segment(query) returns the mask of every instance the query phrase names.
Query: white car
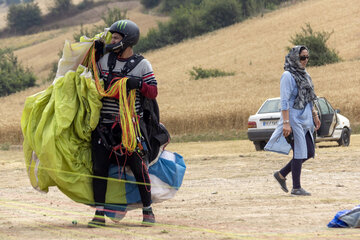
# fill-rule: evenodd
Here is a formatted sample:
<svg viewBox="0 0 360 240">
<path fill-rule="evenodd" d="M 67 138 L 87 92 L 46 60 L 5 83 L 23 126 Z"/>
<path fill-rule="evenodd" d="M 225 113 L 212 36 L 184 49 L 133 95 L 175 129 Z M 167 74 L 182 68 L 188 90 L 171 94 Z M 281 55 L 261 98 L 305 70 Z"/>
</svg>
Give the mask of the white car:
<svg viewBox="0 0 360 240">
<path fill-rule="evenodd" d="M 319 97 L 315 104 L 320 116 L 321 126 L 319 130 L 314 134 L 316 142 L 325 141 L 337 141 L 340 146 L 348 146 L 350 143 L 350 137 L 351 133 L 350 122 L 345 116 L 341 115 L 339 110 L 334 110 L 328 101 L 323 97 Z M 254 144 L 257 151 L 262 150 L 271 136 L 276 127 L 281 115 L 280 98 L 272 98 L 266 100 L 255 114 L 250 116 L 248 120 L 248 137 Z"/>
</svg>

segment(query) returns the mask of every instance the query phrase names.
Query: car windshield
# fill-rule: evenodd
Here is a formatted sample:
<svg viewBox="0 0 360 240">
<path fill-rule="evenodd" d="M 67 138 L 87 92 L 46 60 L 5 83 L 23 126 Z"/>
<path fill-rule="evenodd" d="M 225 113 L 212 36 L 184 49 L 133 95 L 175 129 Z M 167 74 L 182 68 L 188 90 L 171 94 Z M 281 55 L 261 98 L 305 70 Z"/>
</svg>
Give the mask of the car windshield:
<svg viewBox="0 0 360 240">
<path fill-rule="evenodd" d="M 280 112 L 281 110 L 280 103 L 280 99 L 274 99 L 270 100 L 267 100 L 263 105 L 259 111 L 258 113 L 269 113 Z"/>
</svg>

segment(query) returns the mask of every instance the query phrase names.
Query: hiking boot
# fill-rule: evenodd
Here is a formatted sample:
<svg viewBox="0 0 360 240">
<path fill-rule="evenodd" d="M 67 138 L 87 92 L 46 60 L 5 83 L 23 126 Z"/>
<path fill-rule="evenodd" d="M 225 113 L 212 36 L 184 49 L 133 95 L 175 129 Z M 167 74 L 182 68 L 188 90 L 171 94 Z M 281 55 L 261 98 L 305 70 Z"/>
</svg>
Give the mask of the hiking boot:
<svg viewBox="0 0 360 240">
<path fill-rule="evenodd" d="M 285 192 L 288 192 L 288 189 L 286 185 L 286 178 L 282 179 L 280 176 L 280 172 L 278 171 L 276 171 L 273 176 L 274 176 L 274 177 L 280 185 L 282 190 Z"/>
<path fill-rule="evenodd" d="M 155 222 L 155 217 L 151 207 L 147 208 L 143 208 L 143 221 L 142 223 L 146 225 L 146 224 L 149 225 L 153 225 Z"/>
<path fill-rule="evenodd" d="M 311 196 L 311 193 L 310 193 L 306 191 L 302 188 L 297 188 L 299 189 L 292 189 L 291 194 L 291 195 L 302 196 Z"/>
<path fill-rule="evenodd" d="M 103 227 L 105 226 L 105 220 L 104 211 L 102 211 L 96 210 L 94 218 L 88 223 L 88 227 L 90 228 Z"/>
</svg>

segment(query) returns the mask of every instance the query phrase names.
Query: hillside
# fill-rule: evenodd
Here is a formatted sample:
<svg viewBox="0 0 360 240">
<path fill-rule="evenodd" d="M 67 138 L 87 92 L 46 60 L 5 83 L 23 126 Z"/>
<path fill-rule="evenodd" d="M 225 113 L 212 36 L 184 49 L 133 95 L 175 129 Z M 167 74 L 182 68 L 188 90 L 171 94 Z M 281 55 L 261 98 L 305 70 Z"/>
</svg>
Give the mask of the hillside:
<svg viewBox="0 0 360 240">
<path fill-rule="evenodd" d="M 53 1 L 51 0 L 34 0 L 38 5 L 42 13 L 43 14 L 47 14 L 49 11 L 49 7 L 52 7 Z M 4 21 L 0 21 L 0 29 L 5 28 L 7 23 L 6 20 L 7 15 L 8 11 L 8 6 L 4 4 L 1 4 L 0 7 L 0 19 L 4 19 Z M 72 0 L 72 3 L 74 4 L 78 4 L 83 1 L 81 0 Z M 95 0 L 94 2 L 98 1 L 99 0 Z"/>
<path fill-rule="evenodd" d="M 102 14 L 106 13 L 108 8 L 112 9 L 114 7 L 127 10 L 127 16 L 131 19 L 137 22 L 141 29 L 142 34 L 146 34 L 150 27 L 157 27 L 157 22 L 167 20 L 167 18 L 154 16 L 142 13 L 142 7 L 139 1 L 128 1 L 124 2 L 109 2 L 108 4 L 90 9 L 80 14 L 74 16 L 70 18 L 66 18 L 51 25 L 66 26 L 64 27 L 31 35 L 13 37 L 2 40 L 5 45 L 19 50 L 15 52 L 21 62 L 31 67 L 38 77 L 42 78 L 46 77 L 53 62 L 59 59 L 58 53 L 63 47 L 65 40 L 73 41 L 73 34 L 78 32 L 82 23 L 83 27 L 89 29 L 95 25 L 99 25 L 103 23 L 101 19 Z M 69 26 L 70 21 L 73 25 Z"/>
<path fill-rule="evenodd" d="M 208 130 L 246 129 L 248 115 L 254 113 L 266 98 L 279 96 L 279 80 L 283 70 L 284 58 L 287 53 L 286 47 L 290 45 L 289 39 L 309 22 L 315 31 L 335 31 L 329 41 L 330 47 L 336 49 L 345 61 L 336 64 L 308 69 L 314 81 L 317 94 L 321 96 L 326 96 L 335 108 L 339 108 L 344 115 L 348 116 L 353 124 L 359 124 L 360 112 L 356 104 L 360 102 L 359 90 L 360 72 L 359 66 L 360 54 L 358 49 L 360 1 L 354 0 L 338 1 L 334 0 L 312 0 L 299 3 L 229 27 L 146 55 L 153 64 L 159 80 L 160 92 L 159 99 L 162 109 L 163 119 L 168 125 L 173 126 L 177 133 Z M 188 71 L 194 66 L 200 66 L 204 68 L 217 68 L 227 71 L 237 71 L 235 76 L 194 81 L 189 79 Z"/>
<path fill-rule="evenodd" d="M 144 54 L 152 63 L 159 85 L 159 102 L 162 120 L 173 135 L 197 134 L 215 131 L 221 132 L 245 130 L 248 116 L 254 113 L 265 99 L 279 95 L 279 80 L 283 70 L 284 57 L 287 53 L 286 47 L 290 45 L 289 39 L 309 22 L 316 31 L 334 32 L 329 41 L 329 46 L 336 49 L 343 60 L 341 63 L 319 67 L 307 68 L 314 81 L 316 93 L 325 97 L 346 116 L 348 116 L 353 126 L 360 124 L 360 111 L 356 104 L 360 102 L 359 90 L 360 76 L 359 65 L 360 61 L 359 44 L 358 39 L 360 34 L 359 25 L 360 2 L 356 0 L 310 0 L 286 7 L 220 30 L 178 44 Z M 22 62 L 30 66 L 40 76 L 46 76 L 50 64 L 58 58 L 57 54 L 65 39 L 72 39 L 72 32 L 67 28 L 18 39 L 7 39 L 5 45 L 21 44 L 34 37 L 30 47 L 19 49 L 16 53 Z M 2 133 L 13 126 L 19 126 L 21 113 L 26 96 L 46 88 L 42 86 L 9 96 L 1 99 L 0 107 L 1 115 L 0 124 Z M 227 71 L 236 71 L 235 76 L 192 81 L 188 73 L 195 65 L 205 68 L 217 68 Z M 129 12 L 129 16 L 140 25 L 143 34 L 156 20 L 134 10 Z M 40 39 L 38 44 L 35 39 Z"/>
</svg>

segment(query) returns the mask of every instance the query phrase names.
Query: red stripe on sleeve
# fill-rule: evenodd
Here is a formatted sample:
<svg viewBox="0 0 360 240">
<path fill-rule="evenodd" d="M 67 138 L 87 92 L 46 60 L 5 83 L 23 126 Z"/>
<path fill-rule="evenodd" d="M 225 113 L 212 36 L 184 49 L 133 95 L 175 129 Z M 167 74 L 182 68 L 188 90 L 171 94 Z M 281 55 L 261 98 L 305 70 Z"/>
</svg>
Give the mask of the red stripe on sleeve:
<svg viewBox="0 0 360 240">
<path fill-rule="evenodd" d="M 143 82 L 141 90 L 140 89 L 141 94 L 150 99 L 154 99 L 156 98 L 158 93 L 157 90 L 157 86 L 153 85 L 150 85 L 144 82 Z"/>
</svg>

